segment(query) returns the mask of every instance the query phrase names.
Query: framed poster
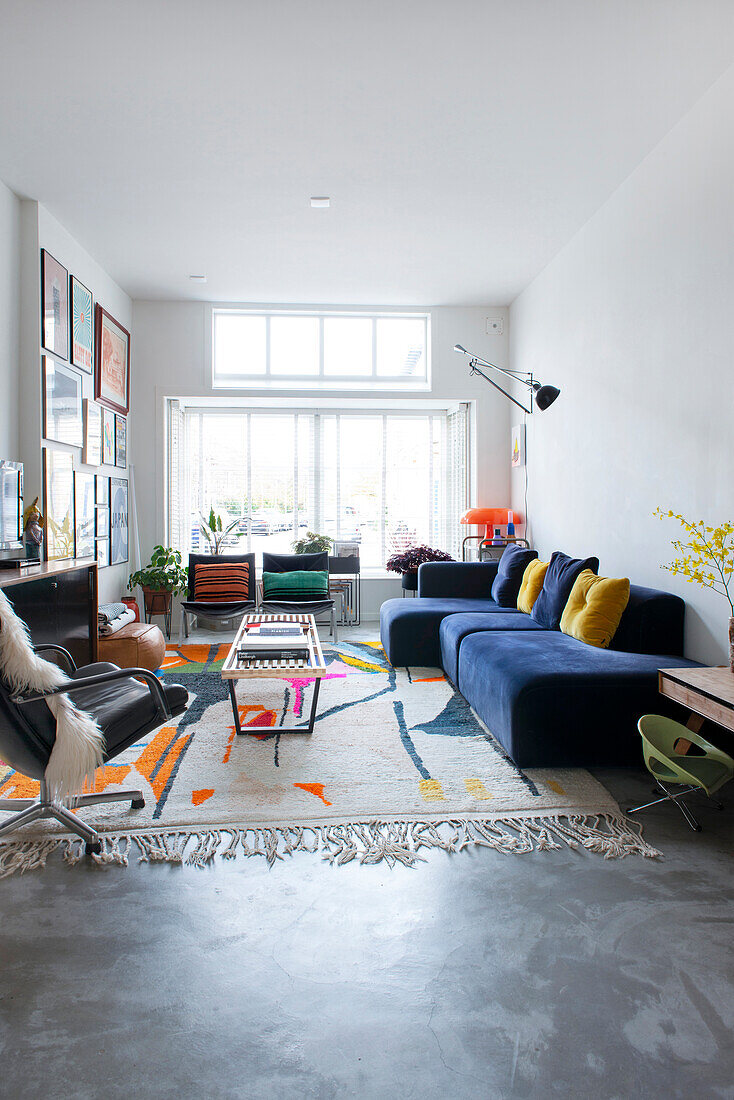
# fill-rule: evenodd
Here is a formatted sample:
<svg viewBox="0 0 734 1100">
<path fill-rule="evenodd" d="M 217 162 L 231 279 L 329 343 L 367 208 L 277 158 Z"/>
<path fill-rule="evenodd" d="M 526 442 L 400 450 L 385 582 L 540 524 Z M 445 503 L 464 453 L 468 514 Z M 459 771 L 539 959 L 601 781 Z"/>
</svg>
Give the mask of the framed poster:
<svg viewBox="0 0 734 1100">
<path fill-rule="evenodd" d="M 44 438 L 80 448 L 83 444 L 82 404 L 82 380 L 80 375 L 68 365 L 47 355 L 43 357 L 43 396 Z"/>
<path fill-rule="evenodd" d="M 93 301 L 91 291 L 80 282 L 72 275 L 69 282 L 70 292 L 71 363 L 87 374 L 91 374 L 93 362 L 93 328 L 92 311 Z"/>
<path fill-rule="evenodd" d="M 95 504 L 109 506 L 109 477 L 101 475 L 96 475 L 95 482 Z"/>
<path fill-rule="evenodd" d="M 128 561 L 128 480 L 112 477 L 110 481 L 110 564 L 115 565 Z"/>
<path fill-rule="evenodd" d="M 108 506 L 97 506 L 96 511 L 95 533 L 97 538 L 108 538 L 110 531 L 110 511 Z"/>
<path fill-rule="evenodd" d="M 111 465 L 115 465 L 115 414 L 108 409 L 103 409 L 102 434 L 102 464 Z"/>
<path fill-rule="evenodd" d="M 106 537 L 105 539 L 98 539 L 96 542 L 96 560 L 99 569 L 110 565 L 109 555 L 109 541 Z"/>
<path fill-rule="evenodd" d="M 47 250 L 41 249 L 42 321 L 42 344 L 45 349 L 64 359 L 68 359 L 69 324 L 68 281 L 68 271 Z"/>
<path fill-rule="evenodd" d="M 95 398 L 114 411 L 126 415 L 129 410 L 130 342 L 130 333 L 97 303 L 95 309 Z"/>
<path fill-rule="evenodd" d="M 71 453 L 46 447 L 43 451 L 43 478 L 46 560 L 60 560 L 75 557 L 74 484 L 74 473 Z"/>
<path fill-rule="evenodd" d="M 90 399 L 84 398 L 84 423 L 83 454 L 82 459 L 85 464 L 93 466 L 101 466 L 102 458 L 102 408 Z"/>
<path fill-rule="evenodd" d="M 95 557 L 95 474 L 82 471 L 75 471 L 74 480 L 75 522 L 75 557 Z"/>
<path fill-rule="evenodd" d="M 115 429 L 116 433 L 115 456 L 115 466 L 126 468 L 127 465 L 127 422 L 125 417 L 119 415 L 115 415 Z"/>
<path fill-rule="evenodd" d="M 512 467 L 519 467 L 525 465 L 525 425 L 521 424 L 511 428 L 511 463 Z"/>
</svg>

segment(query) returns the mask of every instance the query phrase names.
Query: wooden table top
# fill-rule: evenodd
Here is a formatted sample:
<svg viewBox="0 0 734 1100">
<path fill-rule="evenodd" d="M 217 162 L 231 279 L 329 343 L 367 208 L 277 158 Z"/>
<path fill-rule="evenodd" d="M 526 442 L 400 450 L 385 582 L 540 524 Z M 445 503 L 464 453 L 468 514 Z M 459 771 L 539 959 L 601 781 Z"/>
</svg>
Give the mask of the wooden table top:
<svg viewBox="0 0 734 1100">
<path fill-rule="evenodd" d="M 708 718 L 730 730 L 734 730 L 734 675 L 728 666 L 659 669 L 659 689 L 662 694 L 682 704 L 698 714 Z"/>
<path fill-rule="evenodd" d="M 244 617 L 223 665 L 221 675 L 223 679 L 235 679 L 279 677 L 288 672 L 306 672 L 309 676 L 321 678 L 327 671 L 314 616 L 309 614 L 262 614 L 254 613 Z M 272 622 L 301 623 L 308 626 L 308 655 L 303 657 L 286 661 L 261 659 L 250 661 L 243 665 L 238 664 L 237 652 L 248 624 L 255 622 L 260 623 Z"/>
</svg>

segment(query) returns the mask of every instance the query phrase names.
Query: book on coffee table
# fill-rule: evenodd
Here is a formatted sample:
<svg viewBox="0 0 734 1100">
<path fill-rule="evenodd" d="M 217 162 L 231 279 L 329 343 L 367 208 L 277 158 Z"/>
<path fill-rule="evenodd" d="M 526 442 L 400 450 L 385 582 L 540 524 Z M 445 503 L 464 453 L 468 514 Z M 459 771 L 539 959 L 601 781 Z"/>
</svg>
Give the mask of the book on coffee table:
<svg viewBox="0 0 734 1100">
<path fill-rule="evenodd" d="M 282 646 L 277 649 L 250 649 L 244 646 L 237 650 L 237 659 L 240 664 L 259 660 L 283 662 L 293 660 L 301 660 L 304 656 L 308 654 L 308 650 L 300 648 L 286 648 Z"/>
</svg>

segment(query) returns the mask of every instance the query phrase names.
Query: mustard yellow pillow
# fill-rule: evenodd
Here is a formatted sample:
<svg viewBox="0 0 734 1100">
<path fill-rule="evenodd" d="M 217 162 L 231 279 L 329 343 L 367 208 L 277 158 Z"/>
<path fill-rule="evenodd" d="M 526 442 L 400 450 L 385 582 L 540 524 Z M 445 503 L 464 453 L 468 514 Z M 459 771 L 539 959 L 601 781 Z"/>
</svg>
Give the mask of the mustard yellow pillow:
<svg viewBox="0 0 734 1100">
<path fill-rule="evenodd" d="M 524 572 L 517 600 L 517 606 L 519 610 L 529 614 L 542 588 L 549 562 L 542 562 L 536 559 L 529 563 Z"/>
<path fill-rule="evenodd" d="M 627 578 L 615 579 L 596 576 L 591 570 L 586 569 L 579 574 L 573 586 L 561 618 L 560 627 L 562 632 L 590 645 L 603 648 L 608 647 L 617 629 L 629 599 L 630 583 Z"/>
</svg>

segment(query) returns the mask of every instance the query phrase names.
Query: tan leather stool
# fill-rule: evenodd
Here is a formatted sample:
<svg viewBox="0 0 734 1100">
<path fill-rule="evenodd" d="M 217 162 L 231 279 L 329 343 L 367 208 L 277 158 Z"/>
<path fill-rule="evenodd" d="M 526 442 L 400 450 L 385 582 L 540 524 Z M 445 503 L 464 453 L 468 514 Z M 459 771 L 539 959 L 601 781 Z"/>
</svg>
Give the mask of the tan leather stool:
<svg viewBox="0 0 734 1100">
<path fill-rule="evenodd" d="M 111 636 L 99 636 L 98 643 L 99 660 L 111 662 L 122 668 L 142 667 L 154 672 L 161 667 L 166 649 L 165 639 L 158 626 L 133 621 Z"/>
</svg>

